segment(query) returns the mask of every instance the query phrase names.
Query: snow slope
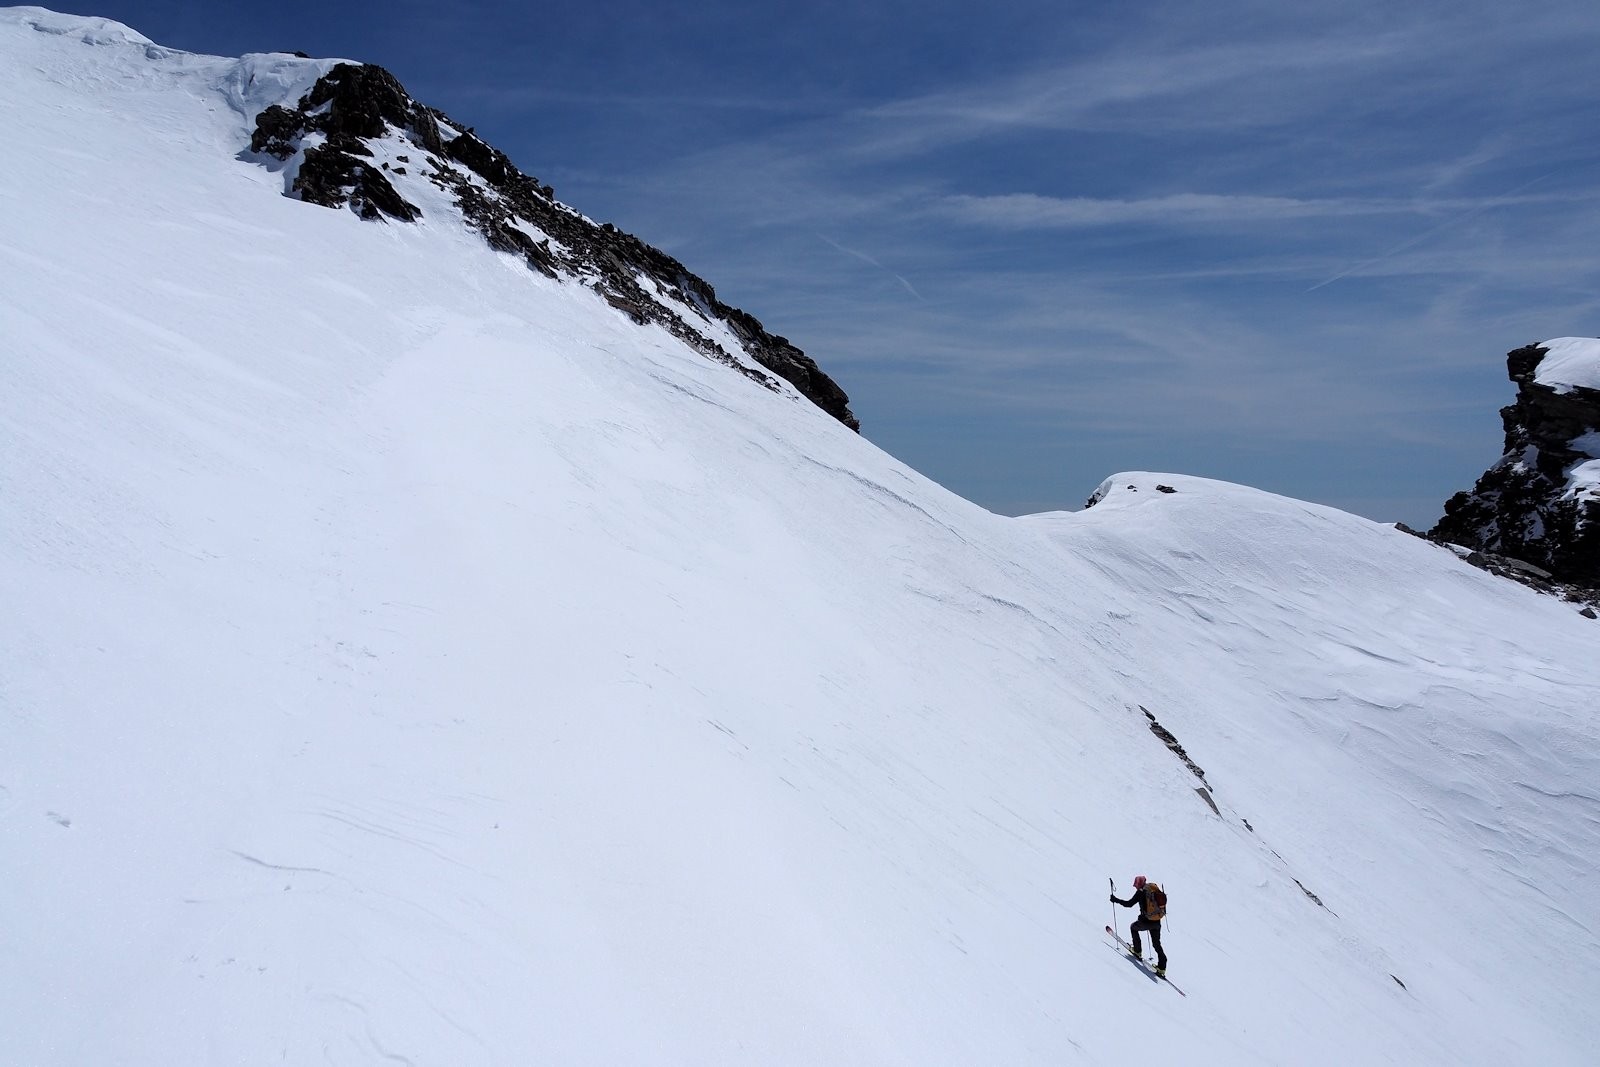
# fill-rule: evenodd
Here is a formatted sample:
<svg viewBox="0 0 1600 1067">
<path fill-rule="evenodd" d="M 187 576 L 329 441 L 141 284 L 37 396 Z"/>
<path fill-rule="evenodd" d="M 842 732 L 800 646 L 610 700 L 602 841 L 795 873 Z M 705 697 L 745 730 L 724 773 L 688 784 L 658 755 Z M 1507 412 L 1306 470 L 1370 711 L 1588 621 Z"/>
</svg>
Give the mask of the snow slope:
<svg viewBox="0 0 1600 1067">
<path fill-rule="evenodd" d="M 0 10 L 0 337 L 0 951 L 0 1019 L 8 1063 L 985 1064 L 1114 1063 L 1588 1063 L 1600 1034 L 1600 945 L 1589 912 L 1600 854 L 1596 623 L 1420 540 L 1327 508 L 1176 474 L 1118 474 L 1090 510 L 1008 520 L 953 497 L 791 393 L 774 393 L 485 246 L 435 203 L 417 226 L 383 225 L 283 198 L 281 177 L 242 153 L 257 109 L 296 98 L 328 65 L 276 55 L 227 60 L 172 53 L 106 21 Z M 1188 996 L 1153 983 L 1104 941 L 1106 879 L 1142 872 L 1170 887 L 1172 976 Z M 1193 791 L 1198 781 L 1149 729 L 1144 707 L 1205 771 L 1219 814 Z"/>
</svg>

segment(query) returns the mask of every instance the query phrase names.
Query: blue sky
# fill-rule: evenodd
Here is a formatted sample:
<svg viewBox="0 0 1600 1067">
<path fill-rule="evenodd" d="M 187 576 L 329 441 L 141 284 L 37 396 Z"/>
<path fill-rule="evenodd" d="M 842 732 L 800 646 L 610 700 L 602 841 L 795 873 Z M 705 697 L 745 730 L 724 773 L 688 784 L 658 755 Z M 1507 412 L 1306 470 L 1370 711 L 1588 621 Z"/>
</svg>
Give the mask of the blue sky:
<svg viewBox="0 0 1600 1067">
<path fill-rule="evenodd" d="M 418 97 L 472 126 L 574 206 L 672 252 L 734 303 L 799 344 L 847 389 L 868 438 L 963 496 L 1006 514 L 1077 507 L 1105 475 L 1138 468 L 1218 477 L 1423 527 L 1500 455 L 1506 350 L 1546 337 L 1600 333 L 1600 3 L 1588 2 L 1112 3 L 1035 2 L 730 4 L 278 3 L 107 2 L 77 12 L 117 18 L 164 45 L 225 55 L 285 48 L 388 66 Z"/>
</svg>

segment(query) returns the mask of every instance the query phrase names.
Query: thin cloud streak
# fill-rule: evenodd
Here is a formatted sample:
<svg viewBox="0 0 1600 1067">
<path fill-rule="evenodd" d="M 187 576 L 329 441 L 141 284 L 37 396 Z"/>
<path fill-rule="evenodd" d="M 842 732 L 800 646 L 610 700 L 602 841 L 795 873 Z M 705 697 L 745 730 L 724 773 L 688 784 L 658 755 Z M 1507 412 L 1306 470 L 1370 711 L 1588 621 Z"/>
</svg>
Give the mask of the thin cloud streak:
<svg viewBox="0 0 1600 1067">
<path fill-rule="evenodd" d="M 912 296 L 920 301 L 925 300 L 910 282 L 902 275 L 889 269 L 876 259 L 864 253 L 847 247 L 821 234 L 817 234 L 818 238 L 826 244 L 845 254 L 865 262 L 892 277 Z"/>
<path fill-rule="evenodd" d="M 1551 173 L 1547 172 L 1532 179 L 1503 196 L 1484 201 L 1476 207 L 1429 229 L 1395 246 L 1379 256 L 1365 262 L 1357 264 L 1309 287 L 1306 292 L 1315 291 L 1353 274 L 1381 263 L 1385 260 L 1418 244 L 1446 230 L 1464 223 L 1492 209 L 1515 202 L 1516 196 L 1528 188 L 1551 177 Z"/>
<path fill-rule="evenodd" d="M 1165 50 L 1115 54 L 1037 70 L 993 84 L 937 93 L 882 105 L 862 112 L 867 119 L 929 121 L 925 136 L 961 140 L 995 127 L 1093 131 L 1111 124 L 1143 122 L 1164 125 L 1172 120 L 1162 117 L 1174 101 L 1185 104 L 1185 120 L 1223 126 L 1256 126 L 1269 117 L 1277 120 L 1303 105 L 1281 94 L 1258 100 L 1254 108 L 1207 108 L 1196 114 L 1193 104 L 1214 101 L 1221 89 L 1231 101 L 1241 87 L 1271 82 L 1280 74 L 1305 79 L 1326 72 L 1345 79 L 1358 67 L 1398 60 L 1411 53 L 1413 42 L 1407 33 L 1391 33 L 1381 37 L 1340 40 L 1311 40 L 1231 45 L 1193 45 Z"/>
<path fill-rule="evenodd" d="M 1491 71 L 1517 49 L 1536 50 L 1600 38 L 1600 21 L 1575 3 L 1566 11 L 1531 12 L 1487 4 L 1479 11 L 1384 10 L 1355 4 L 1320 22 L 1314 14 L 1283 28 L 1263 30 L 1259 40 L 1215 42 L 1212 24 L 1226 25 L 1225 10 L 1214 11 L 1214 18 L 1183 26 L 1178 12 L 1154 29 L 1168 38 L 1105 53 L 1060 59 L 1007 78 L 929 93 L 862 109 L 852 116 L 874 131 L 857 148 L 886 158 L 952 147 L 977 138 L 1045 131 L 1191 134 L 1196 131 L 1256 131 L 1336 114 L 1347 123 L 1366 115 L 1386 118 L 1391 111 L 1480 95 L 1480 84 L 1453 71 Z M 1373 25 L 1391 26 L 1399 17 L 1409 24 L 1378 31 Z M 1501 95 L 1527 90 L 1500 84 Z"/>
<path fill-rule="evenodd" d="M 809 98 L 774 98 L 749 95 L 589 92 L 549 86 L 525 86 L 509 88 L 493 85 L 452 85 L 453 96 L 499 108 L 515 109 L 552 104 L 590 108 L 625 108 L 637 110 L 658 110 L 707 109 L 808 117 L 833 115 L 856 106 L 856 102 L 843 99 Z"/>
<path fill-rule="evenodd" d="M 1457 207 L 1480 207 L 1481 201 L 1431 201 L 1382 198 L 1365 199 L 1347 198 L 1306 199 L 1280 196 L 1186 193 L 1136 199 L 1045 196 L 1029 193 L 990 196 L 955 195 L 944 198 L 940 205 L 952 215 L 966 221 L 1016 228 L 1052 227 L 1069 228 L 1131 224 L 1175 224 L 1276 222 L 1293 219 L 1439 213 Z M 1498 197 L 1492 206 L 1508 202 Z"/>
</svg>

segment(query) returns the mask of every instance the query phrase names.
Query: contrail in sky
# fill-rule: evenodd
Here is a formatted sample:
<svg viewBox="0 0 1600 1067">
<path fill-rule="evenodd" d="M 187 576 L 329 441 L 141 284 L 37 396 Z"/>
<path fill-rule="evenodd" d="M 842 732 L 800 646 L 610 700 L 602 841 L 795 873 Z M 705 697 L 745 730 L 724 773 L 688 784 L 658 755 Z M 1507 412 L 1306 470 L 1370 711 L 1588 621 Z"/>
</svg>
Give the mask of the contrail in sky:
<svg viewBox="0 0 1600 1067">
<path fill-rule="evenodd" d="M 906 278 L 888 268 L 872 257 L 844 246 L 819 233 L 819 239 L 841 252 L 859 259 L 892 276 L 903 286 L 908 293 L 920 301 L 924 299 Z"/>
<path fill-rule="evenodd" d="M 1507 202 L 1533 185 L 1552 175 L 1553 171 L 1538 176 L 1503 195 L 1489 200 L 1477 207 L 1443 222 L 1397 245 L 1375 258 L 1361 262 L 1309 287 L 1306 292 L 1312 292 L 1343 278 L 1377 264 L 1428 239 L 1443 230 L 1469 220 Z"/>
</svg>

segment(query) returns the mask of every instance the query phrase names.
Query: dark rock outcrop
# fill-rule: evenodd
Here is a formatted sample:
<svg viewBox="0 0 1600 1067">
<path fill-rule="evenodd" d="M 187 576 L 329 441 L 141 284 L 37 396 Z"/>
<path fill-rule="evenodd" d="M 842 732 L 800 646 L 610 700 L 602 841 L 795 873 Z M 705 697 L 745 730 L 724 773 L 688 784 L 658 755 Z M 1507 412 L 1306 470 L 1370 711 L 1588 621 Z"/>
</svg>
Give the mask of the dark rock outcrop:
<svg viewBox="0 0 1600 1067">
<path fill-rule="evenodd" d="M 348 205 L 365 219 L 392 218 L 414 222 L 422 212 L 403 198 L 371 159 L 373 155 L 362 139 L 380 137 L 391 123 L 401 127 L 409 122 L 408 99 L 396 80 L 380 68 L 340 64 L 320 80 L 293 111 L 275 104 L 259 114 L 249 149 L 285 161 L 304 151 L 288 192 L 307 202 L 333 208 Z M 308 146 L 303 143 L 309 134 L 321 134 L 323 143 Z"/>
<path fill-rule="evenodd" d="M 1153 713 L 1139 704 L 1139 709 L 1146 716 L 1150 729 L 1189 770 L 1204 785 L 1210 785 L 1206 782 L 1205 773 L 1188 755 L 1182 745 L 1178 743 L 1176 737 L 1157 720 Z M 1208 803 L 1213 803 L 1210 799 L 1208 794 L 1206 798 Z"/>
<path fill-rule="evenodd" d="M 1600 390 L 1573 385 L 1559 389 L 1536 380 L 1537 369 L 1549 350 L 1537 344 L 1508 353 L 1508 374 L 1518 388 L 1516 401 L 1500 410 L 1506 438 L 1503 457 L 1478 480 L 1472 491 L 1457 493 L 1444 505 L 1444 517 L 1427 533 L 1430 540 L 1464 547 L 1480 557 L 1465 559 L 1530 584 L 1542 583 L 1557 592 L 1568 586 L 1591 592 L 1600 591 L 1600 491 L 1573 481 L 1574 469 L 1597 458 L 1581 439 L 1600 430 Z"/>
<path fill-rule="evenodd" d="M 326 207 L 348 207 L 367 219 L 417 220 L 422 212 L 405 196 L 406 188 L 423 180 L 450 194 L 466 222 L 496 251 L 512 254 L 543 275 L 591 286 L 614 308 L 641 324 L 658 324 L 701 353 L 770 388 L 779 388 L 770 374 L 784 380 L 828 414 L 852 429 L 860 429 L 844 391 L 806 354 L 783 337 L 769 333 L 754 316 L 720 302 L 711 286 L 670 256 L 609 224 L 598 224 L 555 200 L 553 188 L 515 168 L 509 158 L 439 111 L 416 102 L 387 70 L 372 65 L 338 64 L 292 108 L 275 105 L 259 113 L 249 151 L 289 164 L 287 194 Z M 718 334 L 735 339 L 741 352 L 733 353 L 715 339 Z"/>
</svg>

